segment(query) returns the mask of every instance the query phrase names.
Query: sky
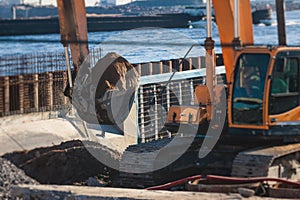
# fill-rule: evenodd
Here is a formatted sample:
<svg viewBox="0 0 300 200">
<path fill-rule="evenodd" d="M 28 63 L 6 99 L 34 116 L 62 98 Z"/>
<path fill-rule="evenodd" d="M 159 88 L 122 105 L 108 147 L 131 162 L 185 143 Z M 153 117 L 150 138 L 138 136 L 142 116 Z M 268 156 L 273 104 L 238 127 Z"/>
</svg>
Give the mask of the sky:
<svg viewBox="0 0 300 200">
<path fill-rule="evenodd" d="M 42 0 L 42 5 L 52 5 L 56 6 L 56 4 L 57 0 Z M 99 2 L 99 0 L 85 0 L 86 6 L 94 6 L 96 2 Z M 39 0 L 24 0 L 24 3 L 33 3 L 38 4 L 39 2 Z"/>
</svg>

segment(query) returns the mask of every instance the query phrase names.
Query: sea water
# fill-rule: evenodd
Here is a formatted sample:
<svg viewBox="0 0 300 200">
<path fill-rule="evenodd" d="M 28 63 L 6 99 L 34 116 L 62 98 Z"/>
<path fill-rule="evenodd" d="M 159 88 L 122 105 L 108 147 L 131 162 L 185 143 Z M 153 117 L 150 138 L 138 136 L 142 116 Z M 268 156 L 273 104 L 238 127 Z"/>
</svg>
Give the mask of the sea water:
<svg viewBox="0 0 300 200">
<path fill-rule="evenodd" d="M 142 27 L 144 28 L 122 31 L 100 32 L 89 33 L 89 48 L 99 48 L 103 49 L 103 54 L 113 51 L 123 56 L 133 63 L 139 63 L 177 58 L 183 58 L 193 44 L 201 45 L 193 48 L 187 56 L 190 57 L 204 55 L 205 52 L 203 46 L 207 31 L 203 28 L 175 28 L 171 29 Z M 15 54 L 27 54 L 37 52 L 63 52 L 63 47 L 60 42 L 60 34 L 47 34 L 45 35 L 8 36 L 0 37 L 0 56 Z M 266 26 L 261 24 L 257 25 L 253 25 L 254 35 L 254 40 L 256 45 L 278 45 L 276 14 L 274 11 L 272 25 Z M 290 11 L 286 13 L 286 23 L 287 41 L 288 45 L 300 46 L 300 10 Z M 221 54 L 221 49 L 217 27 L 215 24 L 212 31 L 213 38 L 216 42 L 216 52 Z"/>
</svg>

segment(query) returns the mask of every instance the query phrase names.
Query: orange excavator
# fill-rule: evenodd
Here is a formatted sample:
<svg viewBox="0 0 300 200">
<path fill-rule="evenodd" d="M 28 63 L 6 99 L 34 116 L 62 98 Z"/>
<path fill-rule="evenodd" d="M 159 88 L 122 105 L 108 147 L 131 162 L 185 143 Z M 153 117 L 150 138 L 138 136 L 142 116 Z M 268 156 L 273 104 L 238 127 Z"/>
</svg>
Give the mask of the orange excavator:
<svg viewBox="0 0 300 200">
<path fill-rule="evenodd" d="M 269 46 L 255 46 L 252 25 L 251 9 L 249 0 L 212 0 L 219 32 L 222 47 L 222 51 L 226 72 L 227 85 L 216 86 L 214 42 L 208 29 L 206 43 L 206 65 L 207 71 L 206 84 L 195 88 L 195 105 L 179 106 L 170 107 L 167 120 L 166 127 L 172 132 L 178 131 L 177 127 L 184 125 L 188 127 L 196 127 L 196 131 L 202 136 L 194 139 L 190 146 L 180 158 L 164 168 L 158 170 L 154 167 L 160 162 L 165 162 L 159 156 L 168 152 L 160 151 L 157 155 L 147 158 L 147 163 L 131 158 L 132 152 L 137 153 L 148 151 L 153 152 L 165 146 L 172 138 L 153 141 L 146 144 L 138 144 L 129 146 L 124 153 L 120 162 L 120 167 L 124 172 L 120 172 L 121 184 L 127 187 L 148 186 L 168 181 L 196 173 L 207 174 L 231 175 L 241 177 L 269 176 L 274 177 L 282 177 L 296 180 L 300 180 L 300 86 L 300 47 L 290 47 L 286 45 L 284 17 L 284 0 L 276 0 L 279 45 Z M 76 20 L 78 10 L 73 9 L 72 23 L 67 22 L 61 9 L 73 8 L 64 4 L 58 3 L 60 14 L 60 23 L 73 24 L 77 28 L 75 36 L 81 36 L 81 20 Z M 218 124 L 219 120 L 213 120 L 219 117 L 220 105 L 223 88 L 227 88 L 225 126 Z M 215 141 L 212 136 L 206 137 L 205 133 L 209 129 L 221 129 L 221 134 Z M 196 152 L 203 152 L 208 140 L 214 140 L 216 144 L 211 146 L 214 147 L 202 157 Z M 71 57 L 79 59 L 87 51 L 74 46 L 76 54 Z M 141 172 L 140 168 L 152 168 L 156 171 L 146 173 Z M 62 34 L 62 41 L 69 41 L 68 34 Z M 172 153 L 183 144 L 179 144 L 173 148 Z M 82 1 L 74 0 L 69 6 Z M 67 2 L 66 0 L 58 0 L 58 2 Z M 212 7 L 209 0 L 207 6 Z M 61 26 L 62 33 L 64 33 L 63 26 Z M 182 132 L 190 130 L 181 129 Z M 87 42 L 87 37 L 82 39 Z M 210 123 L 215 123 L 207 128 Z"/>
<path fill-rule="evenodd" d="M 239 18 L 235 21 L 233 13 L 234 7 L 233 1 L 221 1 L 213 0 L 220 38 L 223 45 L 222 50 L 226 72 L 227 87 L 229 87 L 228 102 L 228 124 L 231 131 L 240 134 L 278 136 L 280 135 L 286 137 L 299 134 L 300 117 L 299 96 L 299 47 L 287 47 L 285 41 L 280 34 L 280 46 L 254 46 L 253 35 L 250 12 L 250 1 L 240 1 L 239 6 L 239 10 L 244 11 L 239 14 Z M 199 86 L 195 91 L 195 99 L 198 103 L 206 105 L 211 101 L 208 90 L 213 91 L 207 83 L 207 87 L 203 86 Z M 188 119 L 182 119 L 189 115 L 180 115 L 181 110 L 180 107 L 173 107 L 169 113 L 168 121 L 169 125 L 184 122 L 188 123 Z M 210 115 L 208 111 L 206 116 L 199 114 L 197 122 L 202 121 Z M 283 31 L 279 28 L 281 35 Z M 207 76 L 208 79 L 214 76 Z"/>
<path fill-rule="evenodd" d="M 300 80 L 299 76 L 300 64 L 300 47 L 290 47 L 286 46 L 285 30 L 284 1 L 276 0 L 277 13 L 279 46 L 255 46 L 252 27 L 250 1 L 228 0 L 212 0 L 213 4 L 221 42 L 227 81 L 226 116 L 225 120 L 217 120 L 222 114 L 222 89 L 225 85 L 216 85 L 215 60 L 213 42 L 208 30 L 208 36 L 205 42 L 206 52 L 206 84 L 197 86 L 195 90 L 194 105 L 171 106 L 169 110 L 166 126 L 170 132 L 180 132 L 183 136 L 195 131 L 201 136 L 194 140 L 183 156 L 167 167 L 150 174 L 123 174 L 127 185 L 135 185 L 150 176 L 153 182 L 148 184 L 160 182 L 162 177 L 167 178 L 167 174 L 172 174 L 169 179 L 182 177 L 187 174 L 191 175 L 197 173 L 204 175 L 211 174 L 228 175 L 240 177 L 278 177 L 296 180 L 300 180 L 300 97 Z M 128 147 L 127 151 L 142 151 L 134 147 Z M 153 163 L 161 162 L 158 152 Z M 125 150 L 123 157 L 123 163 L 129 158 Z M 218 130 L 222 126 L 221 121 L 227 122 L 222 130 Z M 123 168 L 130 166 L 130 163 L 121 164 Z M 172 149 L 179 149 L 183 147 L 179 145 Z M 155 147 L 159 146 L 158 142 L 153 142 Z M 140 167 L 149 167 L 141 164 Z M 142 150 L 144 145 L 139 145 Z M 209 0 L 207 7 L 210 7 Z"/>
<path fill-rule="evenodd" d="M 229 164 L 231 172 L 225 175 L 244 177 L 267 176 L 282 177 L 290 179 L 299 180 L 300 160 L 299 154 L 300 150 L 300 94 L 300 78 L 299 74 L 300 66 L 300 47 L 287 47 L 286 42 L 284 7 L 284 1 L 276 0 L 279 46 L 255 46 L 254 43 L 249 1 L 228 0 L 228 1 L 213 0 L 215 12 L 222 48 L 223 57 L 226 70 L 226 77 L 228 90 L 227 99 L 227 130 L 222 132 L 220 141 L 238 149 L 241 144 L 246 146 L 231 154 L 233 160 Z M 214 83 L 215 76 L 211 71 L 210 66 L 214 67 L 213 62 L 209 61 L 207 66 L 207 84 L 199 86 L 195 89 L 195 104 L 201 105 L 195 108 L 187 106 L 174 106 L 170 108 L 166 125 L 170 131 L 178 131 L 177 127 L 184 125 L 188 127 L 195 127 L 198 133 L 205 135 L 207 128 L 200 126 L 207 122 L 212 122 L 214 102 L 218 103 L 219 94 L 215 88 L 219 88 Z M 224 147 L 216 145 L 214 150 L 219 153 L 223 151 Z M 199 171 L 203 172 L 210 164 L 208 160 L 204 165 Z M 225 170 L 225 164 L 218 165 L 213 161 L 218 168 Z M 213 55 L 209 46 L 207 55 Z M 221 158 L 214 157 L 210 154 L 211 158 L 217 160 Z M 227 142 L 225 138 L 232 141 Z"/>
</svg>

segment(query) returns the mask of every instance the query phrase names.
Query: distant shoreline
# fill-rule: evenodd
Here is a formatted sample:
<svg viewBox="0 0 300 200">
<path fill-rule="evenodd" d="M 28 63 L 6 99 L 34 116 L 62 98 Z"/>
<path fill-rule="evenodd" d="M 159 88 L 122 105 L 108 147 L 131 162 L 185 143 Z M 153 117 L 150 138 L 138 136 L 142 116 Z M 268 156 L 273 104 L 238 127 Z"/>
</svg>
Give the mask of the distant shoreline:
<svg viewBox="0 0 300 200">
<path fill-rule="evenodd" d="M 201 20 L 202 16 L 192 16 L 188 14 L 180 13 L 182 14 L 168 14 L 152 16 L 109 16 L 103 17 L 93 16 L 87 18 L 87 24 L 88 32 L 113 31 L 123 30 L 127 30 L 144 27 L 176 28 L 184 28 L 188 27 L 188 21 L 197 21 Z M 59 25 L 59 21 L 57 17 L 51 17 L 49 18 L 20 19 L 12 20 L 0 20 L 0 36 L 25 35 L 42 34 L 60 33 Z"/>
</svg>

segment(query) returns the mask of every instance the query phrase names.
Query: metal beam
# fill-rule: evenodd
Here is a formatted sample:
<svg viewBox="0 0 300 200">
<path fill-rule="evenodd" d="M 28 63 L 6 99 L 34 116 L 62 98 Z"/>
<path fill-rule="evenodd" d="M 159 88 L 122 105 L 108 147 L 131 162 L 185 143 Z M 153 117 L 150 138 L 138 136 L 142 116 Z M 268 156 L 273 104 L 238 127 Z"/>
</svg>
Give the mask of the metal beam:
<svg viewBox="0 0 300 200">
<path fill-rule="evenodd" d="M 279 45 L 285 45 L 287 44 L 286 33 L 285 15 L 285 0 L 276 0 L 276 7 L 277 21 L 278 27 L 277 25 L 278 33 L 278 41 Z"/>
<path fill-rule="evenodd" d="M 85 0 L 57 0 L 58 11 L 59 15 L 60 30 L 61 36 L 61 41 L 64 47 L 70 46 L 74 68 L 76 73 L 78 71 L 80 66 L 88 54 L 88 43 L 87 24 L 85 4 Z"/>
</svg>

